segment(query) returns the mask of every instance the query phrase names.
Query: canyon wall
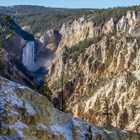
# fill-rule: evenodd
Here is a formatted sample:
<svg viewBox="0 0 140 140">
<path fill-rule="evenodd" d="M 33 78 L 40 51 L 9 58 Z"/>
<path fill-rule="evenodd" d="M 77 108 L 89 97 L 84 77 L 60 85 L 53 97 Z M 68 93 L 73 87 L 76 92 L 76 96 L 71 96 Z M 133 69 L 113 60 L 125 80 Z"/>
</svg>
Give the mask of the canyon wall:
<svg viewBox="0 0 140 140">
<path fill-rule="evenodd" d="M 116 24 L 112 18 L 101 27 L 95 27 L 93 22 L 87 21 L 83 18 L 81 18 L 72 22 L 65 23 L 60 30 L 62 34 L 62 39 L 56 52 L 58 57 L 55 59 L 54 63 L 50 69 L 49 74 L 46 79 L 46 80 L 52 88 L 55 94 L 55 98 L 58 98 L 59 106 L 61 106 L 61 89 L 62 75 L 64 72 L 64 99 L 66 103 L 66 110 L 70 113 L 77 117 L 81 118 L 93 124 L 103 126 L 106 122 L 106 116 L 104 116 L 104 100 L 106 97 L 111 115 L 111 125 L 117 128 L 132 130 L 140 133 L 140 124 L 139 93 L 140 74 L 139 60 L 140 54 L 139 50 L 140 46 L 140 42 L 139 38 L 140 34 L 140 19 L 139 12 L 133 11 L 128 11 L 126 15 L 121 18 Z M 68 59 L 66 64 L 64 65 L 62 61 L 62 55 L 66 50 L 70 48 L 75 44 L 82 40 L 98 36 L 101 34 L 104 34 L 102 38 L 99 42 L 92 45 L 85 49 L 85 52 L 80 54 L 76 62 L 72 62 L 72 60 Z"/>
</svg>

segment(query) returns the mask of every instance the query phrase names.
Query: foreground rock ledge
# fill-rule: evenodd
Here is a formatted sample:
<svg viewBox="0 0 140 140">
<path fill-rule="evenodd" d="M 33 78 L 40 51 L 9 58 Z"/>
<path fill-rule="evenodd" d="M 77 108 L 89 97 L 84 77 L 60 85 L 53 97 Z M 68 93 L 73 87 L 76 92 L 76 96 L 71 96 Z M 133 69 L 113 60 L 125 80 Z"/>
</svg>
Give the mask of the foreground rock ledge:
<svg viewBox="0 0 140 140">
<path fill-rule="evenodd" d="M 52 104 L 43 96 L 32 90 L 26 87 L 16 83 L 12 82 L 1 77 L 0 78 L 0 122 L 1 120 L 0 127 L 0 140 L 56 140 L 85 140 L 85 134 L 86 134 L 90 133 L 86 131 L 89 129 L 90 124 L 82 120 L 75 118 L 68 114 L 62 112 L 54 108 Z M 140 135 L 138 134 L 123 130 L 111 131 L 104 130 L 100 128 L 95 126 L 91 126 L 92 130 L 92 136 L 94 140 L 138 140 L 140 139 Z"/>
</svg>

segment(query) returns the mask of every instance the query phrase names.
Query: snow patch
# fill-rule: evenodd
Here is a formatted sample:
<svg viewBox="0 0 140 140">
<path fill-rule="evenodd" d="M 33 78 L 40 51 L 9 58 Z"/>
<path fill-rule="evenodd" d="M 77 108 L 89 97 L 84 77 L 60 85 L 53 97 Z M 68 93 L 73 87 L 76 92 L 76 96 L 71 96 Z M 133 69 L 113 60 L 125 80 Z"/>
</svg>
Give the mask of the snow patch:
<svg viewBox="0 0 140 140">
<path fill-rule="evenodd" d="M 63 134 L 62 135 L 67 139 L 65 140 L 73 140 L 73 131 L 69 128 L 71 128 L 71 124 L 69 123 L 65 124 L 67 125 L 61 126 L 57 124 L 56 124 L 52 126 L 51 125 L 51 130 L 54 134 L 59 135 Z"/>
<path fill-rule="evenodd" d="M 40 123 L 38 123 L 37 126 L 37 130 L 47 130 L 48 129 L 44 124 Z"/>
<path fill-rule="evenodd" d="M 10 128 L 13 128 L 19 130 L 23 130 L 28 128 L 28 126 L 18 120 L 19 121 L 15 122 L 15 124 L 10 126 Z"/>
<path fill-rule="evenodd" d="M 13 110 L 11 110 L 11 113 L 14 115 L 19 115 L 19 113 L 17 111 Z"/>
<path fill-rule="evenodd" d="M 29 114 L 34 116 L 34 115 L 38 114 L 37 113 L 34 109 L 32 105 L 30 103 L 26 103 L 25 106 L 26 109 Z"/>
</svg>

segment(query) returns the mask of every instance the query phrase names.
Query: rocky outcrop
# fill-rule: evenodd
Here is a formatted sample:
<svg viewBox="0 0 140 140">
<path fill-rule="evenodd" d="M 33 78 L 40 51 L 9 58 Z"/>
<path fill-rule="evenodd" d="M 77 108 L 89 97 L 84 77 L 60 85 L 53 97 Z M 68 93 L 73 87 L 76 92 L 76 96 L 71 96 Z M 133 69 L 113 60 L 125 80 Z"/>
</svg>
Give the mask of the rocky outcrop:
<svg viewBox="0 0 140 140">
<path fill-rule="evenodd" d="M 56 31 L 52 29 L 52 30 L 47 31 L 44 35 L 40 37 L 40 42 L 41 42 L 43 47 L 47 48 L 51 51 L 55 52 L 61 39 L 61 33 L 60 35 L 59 31 Z"/>
<path fill-rule="evenodd" d="M 1 75 L 6 78 L 12 80 L 16 82 L 18 82 L 22 83 L 22 84 L 27 86 L 34 87 L 34 86 L 36 82 L 36 81 L 33 76 L 32 76 L 30 72 L 27 71 L 27 70 L 22 64 L 19 60 L 19 59 L 12 56 L 13 57 L 9 56 L 9 54 L 5 51 L 3 50 L 0 54 L 0 62 L 2 63 L 2 67 L 3 65 L 1 72 L 0 70 L 0 75 Z"/>
<path fill-rule="evenodd" d="M 82 18 L 75 19 L 74 21 L 70 21 L 63 24 L 60 30 L 60 33 L 62 37 L 55 54 L 56 54 L 57 57 L 61 56 L 61 54 L 65 51 L 65 47 L 69 48 L 71 47 L 80 41 L 84 41 L 83 40 L 91 38 L 97 36 L 101 33 L 101 28 L 100 26 L 98 27 L 93 24 L 95 23 L 90 20 L 85 19 L 85 17 L 80 17 Z"/>
<path fill-rule="evenodd" d="M 5 48 L 9 55 L 16 57 L 18 60 L 19 58 L 19 62 L 21 59 L 22 51 L 22 47 L 27 43 L 26 40 L 23 39 L 20 35 L 16 34 L 12 37 L 13 38 L 8 41 L 6 41 L 6 43 Z"/>
<path fill-rule="evenodd" d="M 99 35 L 99 34 L 101 30 L 100 28 L 96 27 L 94 27 L 94 23 L 91 21 L 85 20 L 85 18 L 83 17 L 81 18 L 73 20 L 75 21 L 70 21 L 63 24 L 61 29 L 60 32 L 62 35 L 62 39 L 60 44 L 61 46 L 65 46 L 70 47 L 75 44 L 78 43 L 78 42 L 88 38 L 92 38 L 91 37 Z"/>
<path fill-rule="evenodd" d="M 104 130 L 98 127 L 93 126 L 88 123 L 71 116 L 71 115 L 67 114 L 55 109 L 49 101 L 43 96 L 28 88 L 0 77 L 0 122 L 1 120 L 0 127 L 0 139 L 2 140 L 6 139 L 7 140 L 15 139 L 16 140 L 20 139 L 22 140 L 26 139 L 27 140 L 31 139 L 42 140 L 75 140 L 73 139 L 80 140 L 84 140 L 86 135 L 90 135 L 93 139 L 98 140 L 111 140 L 115 138 L 117 140 L 127 140 L 131 138 L 131 140 L 139 140 L 140 136 L 138 134 L 126 131 L 110 131 Z M 86 130 L 90 128 L 91 132 Z"/>
<path fill-rule="evenodd" d="M 126 16 L 123 16 L 119 21 L 117 25 L 117 31 L 118 33 L 127 32 L 132 35 L 137 36 L 139 36 L 140 34 L 139 35 L 140 25 L 140 12 L 134 11 L 128 11 Z"/>
<path fill-rule="evenodd" d="M 114 32 L 115 28 L 115 24 L 113 18 L 111 18 L 108 22 L 104 24 L 102 31 L 104 34 L 111 33 L 109 32 Z"/>
</svg>

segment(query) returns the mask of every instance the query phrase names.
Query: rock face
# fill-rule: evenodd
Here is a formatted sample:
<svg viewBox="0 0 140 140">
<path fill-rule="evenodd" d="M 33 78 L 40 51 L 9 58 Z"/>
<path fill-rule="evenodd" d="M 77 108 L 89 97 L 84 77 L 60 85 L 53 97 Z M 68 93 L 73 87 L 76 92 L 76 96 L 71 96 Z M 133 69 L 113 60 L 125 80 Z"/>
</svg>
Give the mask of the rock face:
<svg viewBox="0 0 140 140">
<path fill-rule="evenodd" d="M 64 98 L 66 101 L 66 110 L 70 113 L 79 118 L 81 118 L 93 124 L 100 125 L 104 125 L 106 122 L 106 116 L 102 114 L 104 114 L 104 99 L 107 98 L 108 105 L 110 114 L 112 114 L 110 117 L 111 121 L 111 125 L 117 128 L 126 129 L 138 132 L 140 132 L 140 108 L 139 104 L 140 100 L 139 96 L 140 76 L 139 78 L 140 70 L 139 59 L 140 55 L 139 48 L 140 43 L 139 34 L 140 26 L 139 12 L 128 11 L 127 15 L 122 17 L 120 21 L 115 25 L 113 19 L 104 24 L 101 30 L 101 32 L 105 34 L 101 41 L 88 47 L 85 52 L 80 54 L 76 62 L 74 64 L 70 58 L 64 66 L 62 63 L 62 55 L 60 55 L 52 66 L 50 70 L 49 75 L 46 80 L 49 82 L 49 86 L 53 88 L 54 92 L 58 93 L 58 99 L 61 94 L 61 80 L 62 74 L 64 71 Z M 63 43 L 66 45 L 73 45 L 68 38 L 70 38 L 71 42 L 74 40 L 78 42 L 78 35 L 73 38 L 69 35 L 70 37 L 66 36 L 67 43 Z M 74 23 L 69 23 L 66 27 L 64 26 L 62 29 L 69 34 L 69 29 Z M 110 35 L 114 30 L 118 33 L 112 36 Z M 83 28 L 78 26 L 74 30 Z M 70 30 L 70 34 L 72 35 L 72 30 Z M 85 24 L 85 21 L 81 22 Z"/>
<path fill-rule="evenodd" d="M 85 140 L 85 134 L 89 134 L 88 130 L 89 126 L 91 126 L 92 136 L 93 139 L 98 140 L 110 140 L 114 139 L 119 140 L 139 140 L 140 136 L 138 134 L 126 131 L 120 131 L 122 130 L 114 131 L 110 131 L 104 130 L 98 127 L 93 126 L 86 122 L 77 119 L 68 114 L 66 114 L 60 111 L 56 110 L 48 100 L 43 96 L 28 88 L 0 77 L 0 122 L 1 120 L 0 127 L 0 139 L 3 140 L 10 140 L 14 139 L 16 140 L 20 139 L 22 140 L 26 139 L 27 140 L 31 139 L 38 140 L 74 140 Z"/>
<path fill-rule="evenodd" d="M 111 18 L 108 22 L 104 24 L 102 31 L 102 32 L 106 34 L 106 33 L 113 32 L 115 29 L 115 24 L 113 18 Z"/>
<path fill-rule="evenodd" d="M 128 33 L 136 36 L 139 36 L 140 34 L 139 35 L 140 25 L 140 12 L 132 11 L 128 11 L 126 16 L 123 16 L 119 22 L 118 21 L 117 28 L 117 32 L 119 33 L 126 32 L 130 32 Z"/>
<path fill-rule="evenodd" d="M 82 40 L 93 37 L 94 36 L 95 36 L 99 35 L 100 31 L 100 27 L 98 30 L 98 27 L 94 27 L 94 23 L 91 21 L 85 20 L 85 18 L 83 17 L 81 18 L 73 20 L 75 21 L 70 21 L 66 23 L 63 24 L 61 29 L 60 32 L 62 35 L 62 40 L 60 44 L 61 46 L 65 46 L 63 45 L 70 47 L 75 44 Z"/>
<path fill-rule="evenodd" d="M 20 60 L 21 59 L 22 51 L 22 47 L 26 44 L 26 40 L 23 39 L 20 35 L 16 34 L 15 34 L 11 40 L 6 42 L 6 44 L 5 48 L 9 55 L 13 56 Z"/>
<path fill-rule="evenodd" d="M 40 37 L 40 42 L 41 42 L 43 47 L 45 47 L 54 52 L 55 52 L 61 39 L 61 36 L 59 32 L 52 29 L 52 30 L 47 31 L 45 34 Z"/>
<path fill-rule="evenodd" d="M 83 17 L 82 17 L 78 19 L 73 20 L 75 21 L 70 21 L 63 24 L 61 30 L 60 28 L 61 40 L 59 44 L 58 43 L 58 48 L 55 53 L 57 57 L 59 56 L 65 51 L 65 47 L 69 48 L 71 47 L 80 41 L 84 41 L 83 40 L 91 38 L 97 36 L 101 33 L 101 28 L 100 26 L 98 27 L 93 24 L 95 23 L 91 21 L 86 19 Z"/>
<path fill-rule="evenodd" d="M 33 77 L 30 72 L 27 71 L 27 70 L 20 61 L 18 55 L 19 53 L 20 55 L 20 51 L 18 51 L 17 56 L 18 57 L 13 56 L 16 54 L 12 55 L 11 53 L 12 53 L 14 52 L 10 52 L 10 55 L 8 51 L 7 53 L 4 49 L 0 54 L 0 61 L 1 61 L 3 65 L 3 69 L 0 73 L 3 77 L 5 77 L 16 82 L 19 82 L 25 85 L 29 85 L 27 86 L 33 87 L 35 83 L 35 79 Z M 17 47 L 16 50 L 18 50 Z"/>
</svg>

